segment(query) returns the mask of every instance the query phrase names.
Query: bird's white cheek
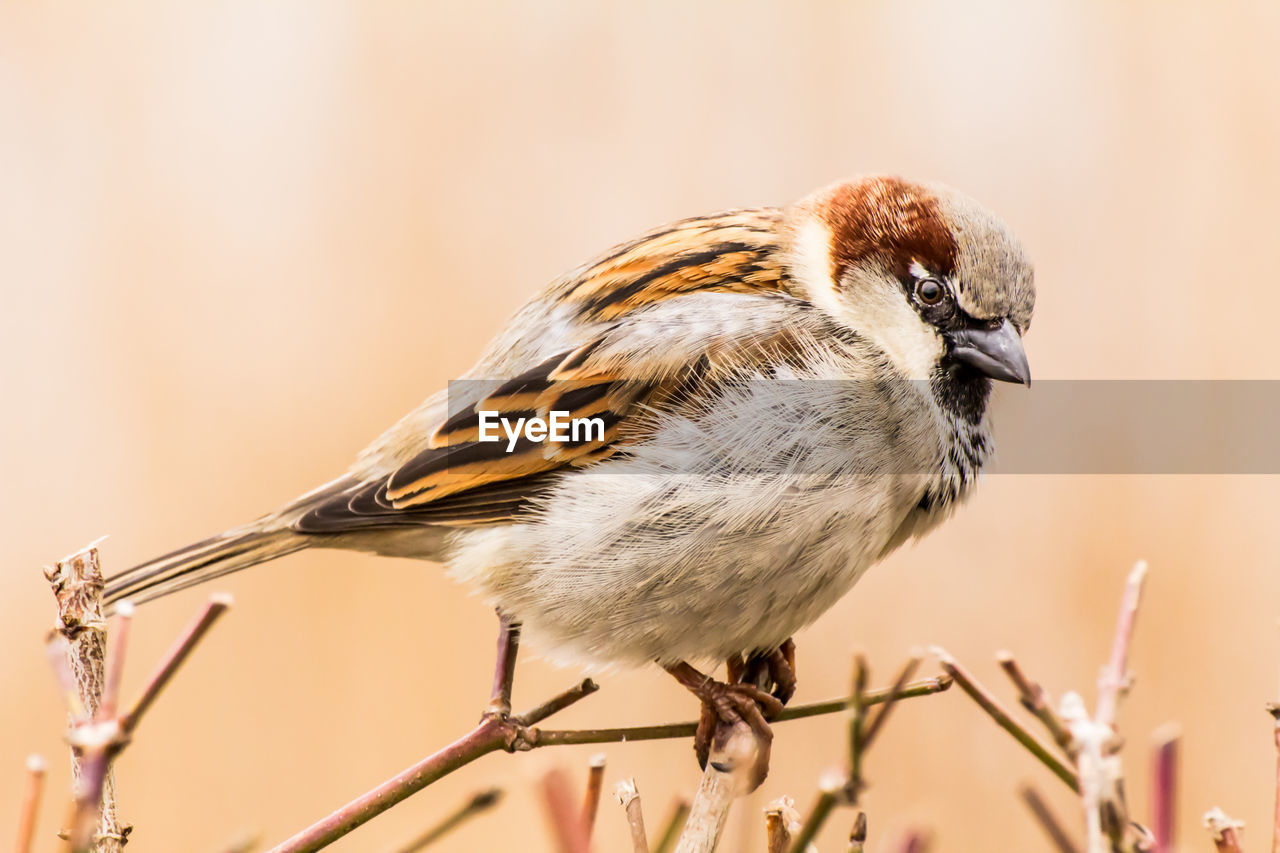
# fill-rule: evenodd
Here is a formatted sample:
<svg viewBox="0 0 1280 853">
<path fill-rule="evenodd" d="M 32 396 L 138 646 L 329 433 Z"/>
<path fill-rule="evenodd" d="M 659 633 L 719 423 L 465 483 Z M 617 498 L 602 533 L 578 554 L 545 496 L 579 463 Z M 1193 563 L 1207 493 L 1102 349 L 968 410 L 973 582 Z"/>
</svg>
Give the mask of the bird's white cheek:
<svg viewBox="0 0 1280 853">
<path fill-rule="evenodd" d="M 898 283 L 876 268 L 851 269 L 839 284 L 832 280 L 831 232 L 822 222 L 813 220 L 806 223 L 798 230 L 794 246 L 793 270 L 812 302 L 831 315 L 838 318 L 886 352 L 900 372 L 912 379 L 927 380 L 946 348 L 938 332 L 920 317 L 908 302 Z"/>
<path fill-rule="evenodd" d="M 877 271 L 854 269 L 847 274 L 839 295 L 839 314 L 850 326 L 866 336 L 889 356 L 899 371 L 914 380 L 928 380 L 945 351 L 944 342 L 935 328 L 924 321 L 907 300 L 896 282 L 887 281 L 883 274 Z"/>
</svg>

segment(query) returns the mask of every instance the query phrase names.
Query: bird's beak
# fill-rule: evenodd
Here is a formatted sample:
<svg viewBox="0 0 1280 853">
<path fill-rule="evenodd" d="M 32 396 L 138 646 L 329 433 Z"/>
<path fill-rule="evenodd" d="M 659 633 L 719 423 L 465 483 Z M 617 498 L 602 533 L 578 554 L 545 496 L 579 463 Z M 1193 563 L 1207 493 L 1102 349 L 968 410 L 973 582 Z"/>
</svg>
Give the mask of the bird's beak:
<svg viewBox="0 0 1280 853">
<path fill-rule="evenodd" d="M 1009 321 L 1005 320 L 999 327 L 992 329 L 965 329 L 948 334 L 952 344 L 951 357 L 972 367 L 990 378 L 1002 381 L 1016 382 L 1029 386 L 1031 381 L 1029 364 L 1018 332 Z"/>
</svg>

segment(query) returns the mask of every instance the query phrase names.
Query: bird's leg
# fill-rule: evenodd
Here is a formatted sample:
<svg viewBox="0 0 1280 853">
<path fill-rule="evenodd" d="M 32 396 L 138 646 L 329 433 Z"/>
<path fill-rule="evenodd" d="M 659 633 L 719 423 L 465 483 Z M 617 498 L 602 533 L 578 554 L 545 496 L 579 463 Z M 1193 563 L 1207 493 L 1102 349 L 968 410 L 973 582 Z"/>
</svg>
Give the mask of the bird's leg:
<svg viewBox="0 0 1280 853">
<path fill-rule="evenodd" d="M 522 625 L 500 610 L 498 612 L 500 630 L 498 639 L 493 688 L 490 702 L 483 715 L 486 719 L 491 718 L 506 719 L 510 716 L 512 687 Z"/>
<path fill-rule="evenodd" d="M 753 683 L 729 683 L 717 681 L 684 662 L 673 664 L 663 664 L 664 668 L 704 704 L 695 740 L 695 751 L 702 766 L 706 765 L 717 730 L 744 723 L 754 731 L 758 739 L 767 746 L 772 741 L 772 733 L 766 718 L 782 711 L 782 704 L 769 693 Z M 751 774 L 754 782 L 757 786 L 767 772 L 768 751 L 766 747 L 761 752 Z M 732 659 L 727 662 L 731 673 L 736 672 L 742 661 Z"/>
<path fill-rule="evenodd" d="M 797 682 L 795 671 L 795 642 L 789 637 L 780 647 L 769 652 L 764 656 L 770 678 L 773 683 L 772 695 L 785 705 L 795 693 Z"/>
</svg>

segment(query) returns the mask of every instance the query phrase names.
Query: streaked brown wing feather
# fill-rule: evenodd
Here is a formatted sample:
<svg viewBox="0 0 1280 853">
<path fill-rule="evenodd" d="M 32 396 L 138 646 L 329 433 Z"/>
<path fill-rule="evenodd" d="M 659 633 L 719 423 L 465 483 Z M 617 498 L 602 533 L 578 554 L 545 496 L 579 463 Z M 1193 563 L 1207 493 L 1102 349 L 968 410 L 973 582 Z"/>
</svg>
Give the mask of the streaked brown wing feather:
<svg viewBox="0 0 1280 853">
<path fill-rule="evenodd" d="M 614 358 L 592 360 L 618 328 L 610 325 L 585 344 L 559 354 L 498 385 L 475 404 L 451 413 L 427 438 L 425 448 L 386 477 L 373 482 L 346 479 L 307 499 L 308 510 L 293 526 L 304 533 L 338 533 L 362 529 L 416 525 L 470 526 L 511 521 L 567 470 L 607 459 L 646 434 L 650 418 L 637 416 L 668 404 L 708 369 L 708 357 L 668 366 L 665 373 L 637 378 Z M 780 210 L 737 211 L 678 222 L 640 237 L 604 256 L 559 290 L 557 298 L 574 307 L 586 327 L 614 322 L 640 308 L 697 291 L 792 295 L 779 250 Z M 578 442 L 535 442 L 521 438 L 508 454 L 506 441 L 479 442 L 480 410 L 499 412 L 500 417 L 547 417 L 552 410 L 567 412 L 570 418 L 597 417 L 605 421 L 604 439 Z M 757 340 L 754 345 L 764 351 L 777 348 L 779 341 Z"/>
</svg>

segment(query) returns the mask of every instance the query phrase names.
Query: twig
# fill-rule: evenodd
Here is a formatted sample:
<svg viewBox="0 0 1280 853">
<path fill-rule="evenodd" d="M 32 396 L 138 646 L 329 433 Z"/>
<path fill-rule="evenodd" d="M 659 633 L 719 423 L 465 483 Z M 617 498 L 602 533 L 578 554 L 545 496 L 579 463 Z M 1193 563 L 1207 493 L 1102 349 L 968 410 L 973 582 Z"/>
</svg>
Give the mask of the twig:
<svg viewBox="0 0 1280 853">
<path fill-rule="evenodd" d="M 494 681 L 491 700 L 486 713 L 497 716 L 505 716 L 511 712 L 511 694 L 521 629 L 521 625 L 499 610 L 498 614 L 500 627 L 497 645 Z"/>
<path fill-rule="evenodd" d="M 1128 670 L 1128 653 L 1147 570 L 1147 562 L 1138 560 L 1128 577 L 1121 605 L 1110 659 L 1099 680 L 1099 693 L 1094 718 L 1098 723 L 1108 725 L 1114 729 L 1116 713 L 1120 698 L 1131 687 L 1131 679 Z"/>
<path fill-rule="evenodd" d="M 270 853 L 309 853 L 323 848 L 453 771 L 495 751 L 524 751 L 538 745 L 533 741 L 536 731 L 525 726 L 523 717 L 501 717 L 487 713 L 479 725 L 467 734 L 341 807 L 328 816 L 271 849 Z M 588 679 L 561 695 L 580 699 L 599 689 Z M 564 708 L 570 703 L 558 703 Z"/>
<path fill-rule="evenodd" d="M 947 652 L 939 647 L 934 647 L 933 652 L 939 659 L 943 669 L 957 681 L 965 692 L 994 720 L 1073 790 L 1079 790 L 1079 780 L 1076 773 L 1058 758 L 1033 734 L 1011 716 L 1001 703 Z"/>
<path fill-rule="evenodd" d="M 1274 725 L 1273 732 L 1273 738 L 1277 754 L 1276 769 L 1276 785 L 1273 824 L 1273 834 L 1272 849 L 1273 853 L 1280 853 L 1280 704 L 1268 703 L 1267 709 L 1273 718 Z"/>
<path fill-rule="evenodd" d="M 83 725 L 97 718 L 104 687 L 104 661 L 106 649 L 105 621 L 102 606 L 104 580 L 95 544 L 65 558 L 45 571 L 45 577 L 52 587 L 58 607 L 57 631 L 67 642 L 66 656 L 78 699 L 69 705 L 75 723 Z M 73 744 L 72 753 L 73 789 L 76 793 L 75 823 L 69 827 L 69 847 L 73 850 L 93 850 L 97 853 L 121 853 L 130 827 L 119 820 L 116 804 L 115 783 L 108 756 L 90 756 Z"/>
<path fill-rule="evenodd" d="M 757 750 L 764 747 L 757 742 L 757 736 L 747 724 L 740 722 L 728 728 L 723 740 L 718 732 L 699 786 L 691 804 L 690 811 L 676 847 L 676 853 L 711 853 L 715 850 L 733 800 L 743 789 L 741 774 L 750 772 Z"/>
<path fill-rule="evenodd" d="M 766 829 L 766 853 L 786 853 L 790 846 L 793 833 L 799 830 L 801 826 L 799 815 L 794 806 L 794 800 L 786 795 L 775 800 L 765 809 Z"/>
<path fill-rule="evenodd" d="M 669 853 L 673 850 L 688 816 L 690 809 L 690 802 L 682 797 L 676 799 L 672 805 L 663 829 L 658 840 L 651 853 Z"/>
<path fill-rule="evenodd" d="M 1155 842 L 1155 853 L 1173 853 L 1176 843 L 1177 783 L 1179 732 L 1175 726 L 1164 726 L 1156 732 L 1153 755 L 1152 804 L 1152 826 Z"/>
<path fill-rule="evenodd" d="M 496 806 L 501 801 L 504 791 L 500 788 L 494 787 L 477 792 L 464 804 L 438 823 L 399 849 L 396 853 L 415 853 L 426 848 L 451 832 L 466 821 Z"/>
<path fill-rule="evenodd" d="M 997 661 L 1018 690 L 1020 702 L 1026 709 L 1040 720 L 1059 747 L 1065 751 L 1069 751 L 1071 744 L 1071 736 L 1052 707 L 1047 693 L 1040 684 L 1027 678 L 1011 652 L 1007 651 L 999 651 L 996 656 Z"/>
<path fill-rule="evenodd" d="M 856 816 L 850 832 L 849 842 L 846 853 L 864 853 L 865 844 L 867 836 L 867 818 L 864 812 L 859 811 Z"/>
<path fill-rule="evenodd" d="M 837 771 L 825 775 L 819 785 L 819 795 L 798 832 L 794 834 L 790 849 L 791 853 L 804 853 L 820 831 L 832 812 L 846 786 L 846 780 Z"/>
<path fill-rule="evenodd" d="M 898 847 L 899 853 L 924 853 L 931 845 L 931 838 L 928 833 L 920 830 L 911 830 L 906 835 Z"/>
<path fill-rule="evenodd" d="M 215 594 L 210 596 L 204 608 L 188 626 L 182 635 L 175 641 L 149 679 L 140 696 L 128 711 L 120 719 L 120 727 L 127 735 L 135 729 L 143 716 L 185 660 L 218 618 L 233 604 L 231 596 L 226 594 Z M 117 610 L 122 610 L 118 604 Z"/>
<path fill-rule="evenodd" d="M 589 853 L 590 844 L 578 811 L 574 808 L 570 783 L 564 771 L 558 768 L 553 768 L 544 775 L 542 781 L 543 800 L 547 816 L 560 853 Z"/>
<path fill-rule="evenodd" d="M 627 779 L 618 783 L 615 793 L 620 803 L 624 808 L 630 831 L 633 853 L 649 853 L 649 847 L 643 817 L 642 803 L 634 779 Z"/>
<path fill-rule="evenodd" d="M 583 730 L 537 730 L 536 746 L 592 744 L 642 741 L 690 737 L 695 734 L 697 727 L 696 721 L 657 725 Z M 787 708 L 773 719 L 773 723 L 783 722 L 847 711 L 848 697 L 843 697 L 805 705 Z M 948 690 L 954 681 L 950 676 L 943 675 L 910 683 L 903 688 L 898 698 L 904 699 L 936 694 Z M 892 693 L 891 687 L 868 691 L 864 695 L 864 705 L 869 706 L 885 703 Z"/>
<path fill-rule="evenodd" d="M 45 778 L 47 766 L 43 758 L 38 755 L 30 755 L 26 761 L 27 783 L 19 815 L 17 838 L 15 849 L 16 853 L 29 853 L 34 835 Z"/>
<path fill-rule="evenodd" d="M 870 718 L 862 737 L 861 747 L 864 752 L 869 749 L 876 736 L 883 728 L 888 717 L 907 686 L 911 677 L 922 662 L 922 658 L 918 655 L 913 655 L 904 665 L 900 671 L 898 677 L 888 691 L 888 695 L 876 714 Z M 865 690 L 864 692 L 863 703 L 865 708 Z"/>
<path fill-rule="evenodd" d="M 1243 853 L 1240 833 L 1244 826 L 1243 822 L 1234 820 L 1225 814 L 1220 808 L 1215 807 L 1203 815 L 1204 827 L 1210 831 L 1218 853 Z"/>
<path fill-rule="evenodd" d="M 505 716 L 489 711 L 478 726 L 469 733 L 369 791 L 273 848 L 269 853 L 308 853 L 319 850 L 449 773 L 499 749 L 512 752 L 559 745 L 620 742 L 691 737 L 698 726 L 693 722 L 662 725 L 588 730 L 541 730 L 536 724 L 598 690 L 597 684 L 588 679 L 521 715 Z M 514 666 L 513 647 L 518 641 L 518 626 L 503 623 L 495 676 L 495 704 L 501 706 L 501 696 L 510 697 L 510 677 Z M 846 698 L 783 710 L 777 720 L 790 720 L 844 711 Z M 939 676 L 905 685 L 898 699 L 944 692 L 951 684 L 951 677 Z M 868 691 L 863 699 L 868 706 L 886 702 L 892 690 Z"/>
<path fill-rule="evenodd" d="M 582 808 L 581 819 L 585 827 L 588 840 L 591 838 L 598 810 L 601 795 L 606 764 L 606 757 L 602 752 L 592 756 L 589 762 L 587 784 Z"/>
<path fill-rule="evenodd" d="M 854 655 L 854 663 L 851 690 L 847 705 L 849 762 L 847 779 L 845 783 L 845 792 L 850 802 L 856 804 L 862 785 L 861 773 L 867 710 L 864 698 L 869 673 L 865 656 L 860 653 Z M 891 695 L 895 691 L 891 687 Z"/>
<path fill-rule="evenodd" d="M 1034 788 L 1024 785 L 1020 790 L 1020 795 L 1058 853 L 1079 853 L 1078 849 L 1063 826 L 1046 803 Z"/>
<path fill-rule="evenodd" d="M 1069 691 L 1062 696 L 1060 714 L 1072 735 L 1078 773 L 1078 789 L 1086 820 L 1086 850 L 1090 853 L 1105 853 L 1107 847 L 1101 810 L 1103 806 L 1107 772 L 1105 765 L 1104 746 L 1114 732 L 1110 727 L 1098 724 L 1089 717 L 1082 698 L 1076 693 Z"/>
</svg>

